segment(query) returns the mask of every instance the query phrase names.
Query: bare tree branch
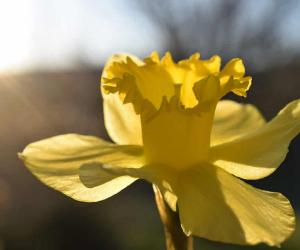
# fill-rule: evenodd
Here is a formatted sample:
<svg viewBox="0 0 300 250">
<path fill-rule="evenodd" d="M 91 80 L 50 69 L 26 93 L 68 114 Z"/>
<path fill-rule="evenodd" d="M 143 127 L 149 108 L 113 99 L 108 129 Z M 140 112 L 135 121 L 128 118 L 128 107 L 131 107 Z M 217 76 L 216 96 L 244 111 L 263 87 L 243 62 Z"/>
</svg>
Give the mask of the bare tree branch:
<svg viewBox="0 0 300 250">
<path fill-rule="evenodd" d="M 175 59 L 181 59 L 196 51 L 205 52 L 204 55 L 220 54 L 226 59 L 237 56 L 248 58 L 248 61 L 267 63 L 263 60 L 267 60 L 272 63 L 274 55 L 282 53 L 286 56 L 286 51 L 281 51 L 283 47 L 278 38 L 280 25 L 300 1 L 290 0 L 282 1 L 278 0 L 274 0 L 266 2 L 262 1 L 252 1 L 251 3 L 258 4 L 257 8 L 261 8 L 263 2 L 268 4 L 264 8 L 259 20 L 249 20 L 249 1 L 243 0 L 238 1 L 234 0 L 212 1 L 207 2 L 194 0 L 185 1 L 167 0 L 163 1 L 157 0 L 136 0 L 137 8 L 145 14 L 160 30 L 162 35 L 165 39 L 166 43 L 165 47 L 173 53 Z"/>
</svg>

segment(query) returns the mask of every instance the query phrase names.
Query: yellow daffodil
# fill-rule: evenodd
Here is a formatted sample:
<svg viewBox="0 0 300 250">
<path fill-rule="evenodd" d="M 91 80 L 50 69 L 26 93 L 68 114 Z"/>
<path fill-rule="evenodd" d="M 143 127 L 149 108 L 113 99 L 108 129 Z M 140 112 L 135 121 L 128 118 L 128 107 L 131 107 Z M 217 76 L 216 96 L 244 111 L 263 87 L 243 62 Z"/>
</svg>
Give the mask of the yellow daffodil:
<svg viewBox="0 0 300 250">
<path fill-rule="evenodd" d="M 278 245 L 291 235 L 295 227 L 295 219 L 293 210 L 288 200 L 281 194 L 257 189 L 245 183 L 241 179 L 253 180 L 263 178 L 274 172 L 283 161 L 288 151 L 289 142 L 300 132 L 300 100 L 293 101 L 280 111 L 275 118 L 267 123 L 255 106 L 220 99 L 230 91 L 240 96 L 245 96 L 251 84 L 251 77 L 245 76 L 245 70 L 242 60 L 236 58 L 228 62 L 222 70 L 220 57 L 215 56 L 207 60 L 200 60 L 200 54 L 194 54 L 188 59 L 175 63 L 168 52 L 161 60 L 156 52 L 149 57 L 141 60 L 131 55 L 114 55 L 106 65 L 101 79 L 104 104 L 104 120 L 108 132 L 115 144 L 90 136 L 71 134 L 57 136 L 29 144 L 20 155 L 25 164 L 41 181 L 55 189 L 79 201 L 92 202 L 103 200 L 119 192 L 139 178 L 144 179 L 158 186 L 165 200 L 174 211 L 178 211 L 182 227 L 186 234 L 223 242 L 241 244 L 255 244 L 263 242 L 269 245 Z"/>
</svg>

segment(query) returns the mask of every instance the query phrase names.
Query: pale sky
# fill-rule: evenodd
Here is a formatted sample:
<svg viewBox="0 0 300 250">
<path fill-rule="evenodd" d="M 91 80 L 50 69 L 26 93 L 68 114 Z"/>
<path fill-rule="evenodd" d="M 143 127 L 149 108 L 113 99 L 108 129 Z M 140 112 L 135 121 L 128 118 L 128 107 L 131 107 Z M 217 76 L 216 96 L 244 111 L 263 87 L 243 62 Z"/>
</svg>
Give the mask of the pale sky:
<svg viewBox="0 0 300 250">
<path fill-rule="evenodd" d="M 80 0 L 0 0 L 0 30 L 1 34 L 0 47 L 0 71 L 39 68 L 49 68 L 53 69 L 71 66 L 77 61 L 82 58 L 88 62 L 96 65 L 101 63 L 114 52 L 129 52 L 142 55 L 147 54 L 153 50 L 160 49 L 162 42 L 157 31 L 153 25 L 135 11 L 130 10 L 135 7 L 128 5 L 129 1 L 115 0 L 106 1 Z"/>
<path fill-rule="evenodd" d="M 127 52 L 144 56 L 155 50 L 160 51 L 164 49 L 164 40 L 158 29 L 144 16 L 138 12 L 134 5 L 136 1 L 120 0 L 0 0 L 0 72 L 39 69 L 60 69 L 74 66 L 82 60 L 96 66 L 100 65 L 112 54 L 118 52 Z M 300 34 L 299 30 L 300 16 L 291 15 L 287 17 L 282 30 L 283 43 L 287 43 L 291 46 L 300 46 Z M 259 8 L 252 13 L 259 13 Z"/>
</svg>

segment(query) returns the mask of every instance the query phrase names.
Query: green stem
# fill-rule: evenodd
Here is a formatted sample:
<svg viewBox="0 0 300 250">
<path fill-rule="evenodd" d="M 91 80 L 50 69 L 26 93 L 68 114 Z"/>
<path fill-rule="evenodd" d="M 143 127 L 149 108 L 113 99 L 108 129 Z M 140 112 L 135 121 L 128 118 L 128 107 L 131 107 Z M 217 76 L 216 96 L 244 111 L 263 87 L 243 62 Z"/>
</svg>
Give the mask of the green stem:
<svg viewBox="0 0 300 250">
<path fill-rule="evenodd" d="M 163 224 L 165 233 L 166 243 L 166 249 L 169 250 L 193 250 L 193 241 L 192 237 L 188 237 L 183 233 L 180 222 L 179 218 L 178 213 L 172 211 L 169 207 L 165 202 L 161 193 L 157 186 L 153 185 L 153 188 L 155 196 L 155 200 L 157 205 L 161 220 Z"/>
</svg>

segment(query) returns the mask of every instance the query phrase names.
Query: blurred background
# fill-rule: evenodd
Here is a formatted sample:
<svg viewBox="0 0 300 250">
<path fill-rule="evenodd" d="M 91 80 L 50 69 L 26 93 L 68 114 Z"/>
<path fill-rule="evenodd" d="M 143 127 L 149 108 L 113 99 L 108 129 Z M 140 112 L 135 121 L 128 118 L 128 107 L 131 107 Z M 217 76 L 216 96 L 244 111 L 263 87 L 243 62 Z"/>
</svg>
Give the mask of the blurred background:
<svg viewBox="0 0 300 250">
<path fill-rule="evenodd" d="M 112 53 L 129 52 L 143 57 L 156 49 L 162 56 L 165 51 L 171 51 L 175 59 L 180 60 L 199 50 L 203 59 L 216 54 L 221 55 L 224 62 L 233 57 L 243 57 L 248 74 L 253 76 L 253 86 L 247 99 L 227 96 L 241 102 L 249 102 L 257 105 L 269 120 L 288 102 L 300 97 L 300 0 L 255 0 L 251 1 L 215 0 L 150 0 L 112 0 L 108 1 L 78 0 L 0 0 L 0 250 L 23 250 L 130 249 L 143 250 L 164 249 L 163 231 L 154 202 L 151 185 L 142 181 L 137 182 L 117 195 L 103 202 L 90 204 L 77 202 L 43 185 L 31 175 L 17 158 L 17 152 L 21 151 L 28 143 L 47 137 L 70 132 L 100 136 L 109 140 L 103 124 L 102 105 L 98 84 L 104 62 Z M 288 197 L 300 217 L 300 136 L 290 144 L 290 151 L 284 164 L 271 176 L 250 184 L 269 190 L 281 192 Z M 211 250 L 216 249 L 234 250 L 243 249 L 273 249 L 264 245 L 253 247 L 240 247 L 213 243 L 205 240 L 195 239 L 195 249 Z M 300 250 L 300 226 L 295 235 L 282 245 L 283 250 Z"/>
</svg>

